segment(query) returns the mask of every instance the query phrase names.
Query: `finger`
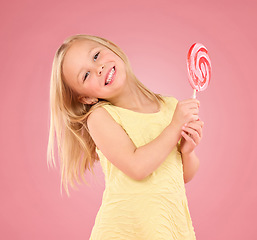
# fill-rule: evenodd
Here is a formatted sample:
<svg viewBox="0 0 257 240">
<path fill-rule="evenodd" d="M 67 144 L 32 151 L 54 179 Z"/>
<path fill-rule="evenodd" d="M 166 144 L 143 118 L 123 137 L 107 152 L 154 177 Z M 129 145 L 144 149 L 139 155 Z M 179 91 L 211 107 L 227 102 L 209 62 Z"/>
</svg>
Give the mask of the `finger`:
<svg viewBox="0 0 257 240">
<path fill-rule="evenodd" d="M 200 105 L 200 101 L 198 99 L 191 98 L 187 99 L 186 99 L 181 102 L 188 103 L 193 102 L 198 104 L 199 105 Z"/>
<path fill-rule="evenodd" d="M 191 134 L 191 138 L 193 138 L 194 142 L 197 143 L 200 141 L 200 137 L 201 131 L 199 132 L 196 130 L 192 128 L 188 127 L 182 127 L 183 131 L 187 132 L 187 133 Z"/>
<path fill-rule="evenodd" d="M 185 126 L 187 127 L 184 126 L 183 125 L 182 130 L 190 134 L 195 137 L 196 136 L 198 135 L 199 137 L 199 135 L 198 131 L 192 128 Z"/>
<path fill-rule="evenodd" d="M 192 108 L 192 110 L 191 108 L 189 112 L 192 114 L 196 114 L 195 115 L 199 114 L 199 109 L 197 108 Z"/>
<path fill-rule="evenodd" d="M 202 122 L 197 120 L 198 121 L 194 121 L 187 123 L 189 124 L 185 124 L 185 126 L 189 127 L 198 131 L 202 128 L 203 123 Z"/>
<path fill-rule="evenodd" d="M 197 121 L 192 121 L 194 122 L 191 122 L 184 126 L 190 128 L 197 131 L 202 127 L 198 124 L 197 125 Z"/>
<path fill-rule="evenodd" d="M 204 124 L 204 122 L 200 120 L 200 117 L 198 120 L 189 122 L 184 125 L 187 126 L 195 128 L 193 127 L 197 125 L 198 125 L 202 128 Z"/>
<path fill-rule="evenodd" d="M 202 128 L 199 126 L 197 124 L 195 128 L 192 128 L 194 131 L 198 133 L 198 137 L 197 135 L 196 137 L 202 138 Z"/>
<path fill-rule="evenodd" d="M 196 124 L 200 126 L 201 130 L 203 128 L 204 124 L 204 122 L 202 121 L 196 121 Z"/>
<path fill-rule="evenodd" d="M 194 114 L 190 116 L 189 117 L 188 123 L 191 122 L 197 121 L 199 118 L 200 117 L 196 114 Z"/>
<path fill-rule="evenodd" d="M 197 110 L 191 110 L 191 111 L 184 115 L 184 118 L 185 120 L 184 124 L 197 121 L 199 119 L 198 112 Z"/>
<path fill-rule="evenodd" d="M 192 122 L 191 122 L 187 124 L 186 124 L 183 126 L 191 128 L 197 131 L 201 139 L 203 137 L 202 133 L 202 129 L 203 123 L 202 121 L 194 121 Z"/>
<path fill-rule="evenodd" d="M 196 125 L 197 124 L 202 128 L 204 126 L 204 122 L 200 120 L 200 117 L 199 120 L 195 121 Z"/>
<path fill-rule="evenodd" d="M 199 104 L 195 102 L 189 102 L 186 104 L 187 108 L 192 109 L 199 109 Z"/>
<path fill-rule="evenodd" d="M 186 100 L 180 101 L 180 104 L 189 106 L 190 108 L 195 107 L 200 107 L 200 101 L 196 99 L 188 99 Z"/>
<path fill-rule="evenodd" d="M 193 139 L 194 138 L 192 138 L 189 136 L 188 135 L 185 131 L 182 131 L 181 135 L 182 133 L 182 135 L 185 139 L 187 141 L 191 143 L 195 146 L 196 146 L 196 144 Z"/>
</svg>

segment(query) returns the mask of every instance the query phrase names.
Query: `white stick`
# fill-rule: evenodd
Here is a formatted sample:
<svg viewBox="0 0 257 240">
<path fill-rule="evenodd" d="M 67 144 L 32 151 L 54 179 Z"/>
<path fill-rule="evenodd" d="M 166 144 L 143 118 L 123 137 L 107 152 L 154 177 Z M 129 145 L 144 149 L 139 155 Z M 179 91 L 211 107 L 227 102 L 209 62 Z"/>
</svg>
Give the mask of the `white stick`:
<svg viewBox="0 0 257 240">
<path fill-rule="evenodd" d="M 196 99 L 196 90 L 195 88 L 193 94 L 192 98 Z"/>
</svg>

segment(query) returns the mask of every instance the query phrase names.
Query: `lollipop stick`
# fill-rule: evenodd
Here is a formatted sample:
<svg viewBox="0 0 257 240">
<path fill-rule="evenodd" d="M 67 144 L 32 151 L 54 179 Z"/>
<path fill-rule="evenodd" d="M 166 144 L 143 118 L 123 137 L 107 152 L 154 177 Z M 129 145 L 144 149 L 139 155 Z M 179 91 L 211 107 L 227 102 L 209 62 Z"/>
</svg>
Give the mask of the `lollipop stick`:
<svg viewBox="0 0 257 240">
<path fill-rule="evenodd" d="M 193 94 L 192 98 L 196 99 L 196 90 L 195 88 Z"/>
</svg>

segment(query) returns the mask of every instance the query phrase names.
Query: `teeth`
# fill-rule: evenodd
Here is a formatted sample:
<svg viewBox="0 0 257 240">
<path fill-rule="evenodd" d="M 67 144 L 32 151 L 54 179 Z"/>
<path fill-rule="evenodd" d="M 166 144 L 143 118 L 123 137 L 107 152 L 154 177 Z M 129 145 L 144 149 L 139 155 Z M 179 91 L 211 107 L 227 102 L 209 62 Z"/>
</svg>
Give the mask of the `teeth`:
<svg viewBox="0 0 257 240">
<path fill-rule="evenodd" d="M 112 70 L 111 70 L 106 82 L 108 84 L 111 80 L 115 71 L 113 67 Z"/>
</svg>

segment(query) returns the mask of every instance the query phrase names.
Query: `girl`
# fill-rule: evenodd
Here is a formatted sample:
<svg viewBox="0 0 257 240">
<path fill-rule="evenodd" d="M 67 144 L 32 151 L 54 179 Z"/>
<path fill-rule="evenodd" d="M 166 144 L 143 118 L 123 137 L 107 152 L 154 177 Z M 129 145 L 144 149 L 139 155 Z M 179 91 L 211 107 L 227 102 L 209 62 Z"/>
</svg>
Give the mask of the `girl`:
<svg viewBox="0 0 257 240">
<path fill-rule="evenodd" d="M 84 174 L 87 169 L 94 173 L 93 168 L 95 161 L 100 161 L 105 177 L 105 187 L 101 206 L 97 214 L 94 226 L 91 233 L 90 240 L 108 240 L 112 239 L 127 240 L 191 240 L 196 239 L 189 211 L 184 184 L 192 179 L 199 166 L 199 161 L 194 150 L 201 140 L 203 123 L 198 116 L 200 102 L 195 99 L 190 99 L 179 101 L 173 97 L 153 93 L 140 82 L 133 73 L 127 57 L 123 51 L 112 42 L 100 37 L 85 35 L 76 35 L 66 39 L 56 52 L 53 63 L 50 90 L 50 98 L 51 118 L 48 148 L 48 162 L 55 165 L 54 152 L 54 134 L 56 133 L 61 172 L 61 182 L 69 197 L 68 184 L 74 187 L 74 180 L 80 184 L 79 176 L 85 181 Z"/>
</svg>

